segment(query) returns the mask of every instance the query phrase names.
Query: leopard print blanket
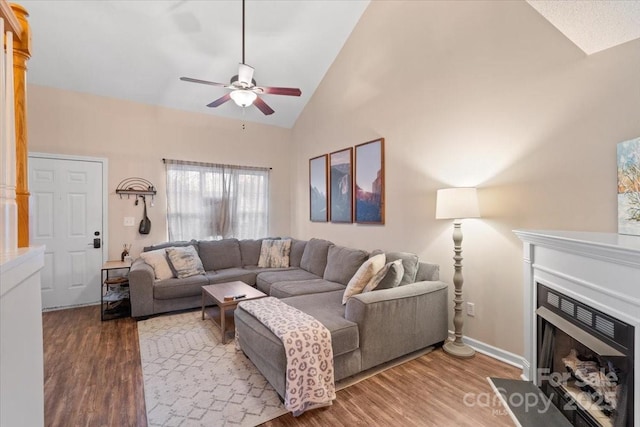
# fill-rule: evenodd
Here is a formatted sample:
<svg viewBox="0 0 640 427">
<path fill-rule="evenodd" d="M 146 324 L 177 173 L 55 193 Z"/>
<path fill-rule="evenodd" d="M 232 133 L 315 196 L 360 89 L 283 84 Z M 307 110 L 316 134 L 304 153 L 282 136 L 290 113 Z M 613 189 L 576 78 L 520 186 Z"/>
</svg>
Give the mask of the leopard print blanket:
<svg viewBox="0 0 640 427">
<path fill-rule="evenodd" d="M 329 330 L 317 320 L 309 315 L 272 297 L 266 297 L 259 299 L 241 302 L 240 306 L 267 327 L 282 341 L 287 359 L 285 401 L 285 407 L 296 417 L 308 410 L 320 407 L 331 405 L 336 396 L 334 378 L 332 342 Z"/>
</svg>

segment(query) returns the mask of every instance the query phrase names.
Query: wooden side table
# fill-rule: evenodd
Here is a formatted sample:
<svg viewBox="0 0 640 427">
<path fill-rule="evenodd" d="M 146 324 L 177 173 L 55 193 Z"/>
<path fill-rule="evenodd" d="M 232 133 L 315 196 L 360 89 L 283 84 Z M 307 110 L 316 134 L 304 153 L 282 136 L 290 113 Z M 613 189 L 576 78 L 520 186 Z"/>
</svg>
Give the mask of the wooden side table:
<svg viewBox="0 0 640 427">
<path fill-rule="evenodd" d="M 214 324 L 220 328 L 222 336 L 222 343 L 226 344 L 226 312 L 229 310 L 233 311 L 239 302 L 266 297 L 267 295 L 253 287 L 246 284 L 240 281 L 235 281 L 216 284 L 208 285 L 202 287 L 202 320 L 205 320 L 205 307 L 206 299 L 209 298 L 219 307 L 220 315 L 220 323 L 216 322 L 212 316 L 211 318 Z M 244 295 L 242 298 L 225 301 L 225 296 L 238 296 Z"/>
</svg>

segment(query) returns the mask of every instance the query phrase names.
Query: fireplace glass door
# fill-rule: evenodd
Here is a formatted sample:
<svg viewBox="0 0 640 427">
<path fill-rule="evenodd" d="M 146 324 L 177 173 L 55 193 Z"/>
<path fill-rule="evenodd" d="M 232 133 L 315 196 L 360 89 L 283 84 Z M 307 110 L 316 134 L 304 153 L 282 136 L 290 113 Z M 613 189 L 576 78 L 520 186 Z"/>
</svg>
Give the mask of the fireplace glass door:
<svg viewBox="0 0 640 427">
<path fill-rule="evenodd" d="M 538 284 L 538 307 L 537 311 L 538 333 L 538 383 L 543 391 L 574 426 L 633 427 L 633 327 L 542 285 Z"/>
</svg>

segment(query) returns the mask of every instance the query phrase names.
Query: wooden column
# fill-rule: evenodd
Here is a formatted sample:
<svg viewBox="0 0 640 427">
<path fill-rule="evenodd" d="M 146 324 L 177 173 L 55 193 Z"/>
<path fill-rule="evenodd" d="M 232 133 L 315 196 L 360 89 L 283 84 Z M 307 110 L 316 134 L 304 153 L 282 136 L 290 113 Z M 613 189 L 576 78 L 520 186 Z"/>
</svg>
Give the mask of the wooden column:
<svg viewBox="0 0 640 427">
<path fill-rule="evenodd" d="M 27 19 L 28 13 L 25 8 L 17 4 L 11 3 L 10 5 L 20 24 L 22 32 L 20 39 L 14 38 L 13 44 L 14 54 L 14 75 L 16 150 L 16 200 L 18 211 L 18 247 L 28 247 L 30 243 L 29 234 L 29 198 L 30 194 L 28 188 L 28 143 L 27 120 L 26 89 L 26 76 L 27 68 L 26 64 L 31 55 L 31 33 Z"/>
</svg>

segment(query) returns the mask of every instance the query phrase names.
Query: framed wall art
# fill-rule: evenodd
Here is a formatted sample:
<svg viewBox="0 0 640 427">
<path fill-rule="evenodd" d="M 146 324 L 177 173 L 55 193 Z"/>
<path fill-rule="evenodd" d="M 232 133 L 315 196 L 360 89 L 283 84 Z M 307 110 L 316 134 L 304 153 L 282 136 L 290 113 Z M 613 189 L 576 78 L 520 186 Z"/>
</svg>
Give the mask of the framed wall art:
<svg viewBox="0 0 640 427">
<path fill-rule="evenodd" d="M 327 154 L 316 157 L 309 160 L 309 171 L 310 211 L 310 220 L 314 222 L 328 222 L 328 176 L 327 172 L 328 160 Z"/>
<path fill-rule="evenodd" d="M 343 150 L 330 153 L 329 158 L 330 182 L 330 218 L 331 222 L 343 222 L 350 223 L 353 221 L 352 172 L 352 165 L 353 149 L 351 147 Z"/>
<path fill-rule="evenodd" d="M 355 146 L 355 193 L 354 195 L 355 223 L 384 224 L 384 211 L 385 191 L 384 168 L 384 138 L 375 140 Z"/>
<path fill-rule="evenodd" d="M 640 137 L 634 139 L 622 142 L 617 145 L 617 179 L 618 183 L 617 190 L 618 214 L 618 233 L 623 234 L 636 235 L 640 235 Z"/>
</svg>

